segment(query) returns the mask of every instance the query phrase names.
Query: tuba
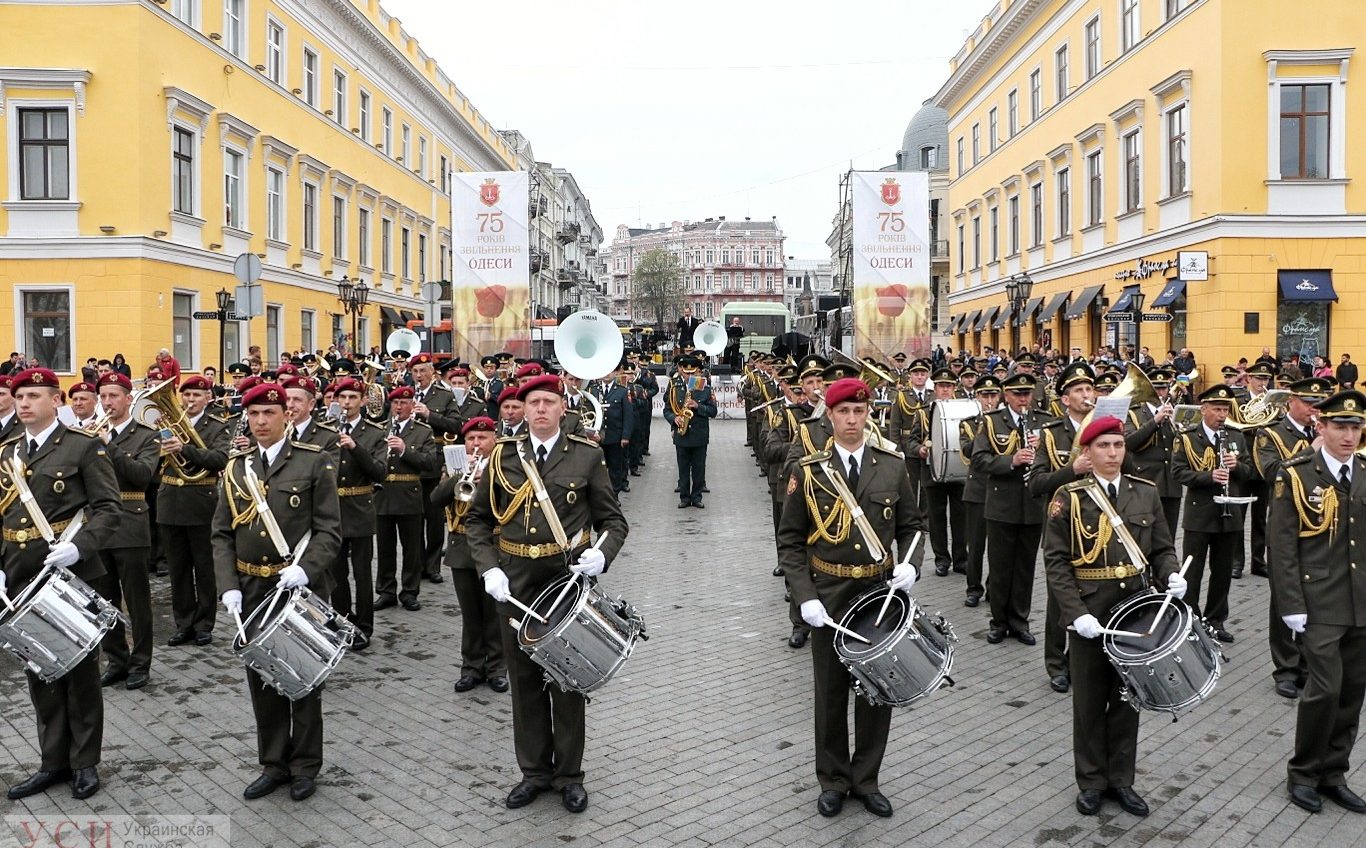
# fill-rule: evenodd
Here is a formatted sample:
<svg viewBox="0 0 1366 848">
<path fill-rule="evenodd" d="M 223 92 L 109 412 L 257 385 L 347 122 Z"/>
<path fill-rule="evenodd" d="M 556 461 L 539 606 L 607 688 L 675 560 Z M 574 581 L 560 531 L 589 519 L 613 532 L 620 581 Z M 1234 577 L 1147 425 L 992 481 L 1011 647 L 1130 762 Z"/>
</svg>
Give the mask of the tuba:
<svg viewBox="0 0 1366 848">
<path fill-rule="evenodd" d="M 1232 412 L 1225 425 L 1231 429 L 1242 431 L 1255 429 L 1272 424 L 1287 411 L 1291 395 L 1290 390 L 1280 389 L 1270 389 L 1242 406 L 1235 401 Z"/>
<path fill-rule="evenodd" d="M 373 360 L 367 359 L 362 362 L 366 385 L 365 402 L 364 406 L 366 414 L 373 420 L 380 420 L 384 419 L 387 394 L 383 381 L 384 366 Z"/>
<path fill-rule="evenodd" d="M 167 380 L 145 391 L 145 395 L 137 400 L 134 407 L 135 417 L 142 423 L 154 429 L 168 429 L 183 443 L 203 449 L 207 446 L 191 424 L 174 386 L 174 381 Z M 199 482 L 213 473 L 206 469 L 191 472 L 187 470 L 187 461 L 179 454 L 168 454 L 165 458 L 168 471 L 187 483 Z"/>
<path fill-rule="evenodd" d="M 699 324 L 694 333 L 694 346 L 709 357 L 718 356 L 723 352 L 727 344 L 728 339 L 726 331 L 719 321 L 709 320 Z"/>
<path fill-rule="evenodd" d="M 1131 407 L 1137 403 L 1149 403 L 1158 401 L 1157 394 L 1145 372 L 1135 364 L 1130 361 L 1125 377 L 1108 397 L 1115 398 L 1128 398 Z M 1069 463 L 1074 462 L 1080 454 L 1081 447 L 1079 439 L 1074 439 L 1068 459 Z M 1094 418 L 1095 406 L 1093 405 L 1083 420 L 1078 432 L 1084 431 Z"/>
<path fill-rule="evenodd" d="M 581 416 L 585 432 L 597 432 L 604 424 L 604 412 L 601 402 L 587 387 L 588 382 L 602 379 L 616 370 L 622 359 L 624 343 L 621 333 L 611 318 L 595 310 L 582 310 L 572 314 L 557 327 L 554 342 L 554 353 L 563 369 L 584 381 L 580 394 L 588 399 L 592 409 Z"/>
</svg>

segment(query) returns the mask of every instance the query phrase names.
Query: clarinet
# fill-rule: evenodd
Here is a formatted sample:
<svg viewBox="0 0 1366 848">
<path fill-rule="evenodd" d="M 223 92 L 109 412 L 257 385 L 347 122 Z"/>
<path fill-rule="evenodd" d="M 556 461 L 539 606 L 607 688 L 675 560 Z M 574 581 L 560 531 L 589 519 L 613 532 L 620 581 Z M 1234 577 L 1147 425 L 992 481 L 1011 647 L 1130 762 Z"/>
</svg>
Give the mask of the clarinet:
<svg viewBox="0 0 1366 848">
<path fill-rule="evenodd" d="M 1028 412 L 1021 417 L 1021 423 L 1020 434 L 1022 442 L 1022 449 L 1030 447 L 1031 432 L 1029 427 Z M 1023 480 L 1027 486 L 1032 474 L 1033 462 L 1024 468 Z"/>
<path fill-rule="evenodd" d="M 1226 439 L 1225 430 L 1221 427 L 1216 433 L 1216 443 L 1218 462 L 1218 467 L 1222 469 L 1226 450 Z M 1227 479 L 1223 485 L 1223 492 L 1224 498 L 1222 516 L 1223 519 L 1229 519 L 1233 517 L 1231 507 L 1229 502 L 1230 490 L 1230 484 Z"/>
<path fill-rule="evenodd" d="M 390 436 L 398 436 L 402 421 L 395 420 L 391 427 Z M 386 461 L 393 459 L 393 450 L 391 446 L 387 451 Z"/>
</svg>

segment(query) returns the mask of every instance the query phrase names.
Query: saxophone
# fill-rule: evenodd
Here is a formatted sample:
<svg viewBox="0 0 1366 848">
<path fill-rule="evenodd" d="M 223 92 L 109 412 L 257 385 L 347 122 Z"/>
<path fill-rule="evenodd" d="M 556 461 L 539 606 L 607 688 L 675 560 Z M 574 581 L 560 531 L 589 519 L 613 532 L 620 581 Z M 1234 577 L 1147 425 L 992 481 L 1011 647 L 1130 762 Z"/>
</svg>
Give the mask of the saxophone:
<svg viewBox="0 0 1366 848">
<path fill-rule="evenodd" d="M 686 401 L 687 390 L 686 384 L 680 381 L 679 386 L 683 394 L 678 400 L 674 400 L 671 396 L 671 407 L 675 415 L 682 418 L 682 422 L 678 426 L 677 431 L 678 435 L 683 436 L 687 434 L 692 419 L 694 415 L 693 410 L 681 404 Z"/>
</svg>

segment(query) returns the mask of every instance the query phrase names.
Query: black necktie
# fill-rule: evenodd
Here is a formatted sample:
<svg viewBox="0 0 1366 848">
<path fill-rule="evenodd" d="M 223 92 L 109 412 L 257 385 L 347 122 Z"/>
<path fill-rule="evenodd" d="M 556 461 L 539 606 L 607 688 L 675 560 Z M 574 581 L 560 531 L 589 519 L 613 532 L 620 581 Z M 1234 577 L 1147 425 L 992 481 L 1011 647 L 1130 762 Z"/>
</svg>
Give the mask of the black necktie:
<svg viewBox="0 0 1366 848">
<path fill-rule="evenodd" d="M 36 439 L 30 438 L 28 445 L 28 454 L 31 459 L 37 452 L 39 447 Z"/>
<path fill-rule="evenodd" d="M 859 470 L 857 458 L 852 455 L 849 458 L 847 479 L 851 490 L 856 490 L 859 482 Z"/>
<path fill-rule="evenodd" d="M 260 459 L 263 471 L 268 471 L 270 464 L 269 454 L 265 451 L 262 451 L 260 455 Z"/>
<path fill-rule="evenodd" d="M 347 422 L 342 425 L 342 432 L 346 435 L 350 435 L 352 431 L 352 424 L 349 422 Z"/>
<path fill-rule="evenodd" d="M 540 445 L 536 447 L 536 461 L 538 469 L 542 469 L 547 458 L 547 452 L 544 445 Z"/>
<path fill-rule="evenodd" d="M 1345 491 L 1350 491 L 1351 485 L 1351 479 L 1348 465 L 1345 462 L 1340 468 L 1338 479 L 1341 486 Z"/>
<path fill-rule="evenodd" d="M 1117 505 L 1118 490 L 1116 485 L 1112 482 L 1106 484 L 1106 493 L 1112 505 Z"/>
</svg>

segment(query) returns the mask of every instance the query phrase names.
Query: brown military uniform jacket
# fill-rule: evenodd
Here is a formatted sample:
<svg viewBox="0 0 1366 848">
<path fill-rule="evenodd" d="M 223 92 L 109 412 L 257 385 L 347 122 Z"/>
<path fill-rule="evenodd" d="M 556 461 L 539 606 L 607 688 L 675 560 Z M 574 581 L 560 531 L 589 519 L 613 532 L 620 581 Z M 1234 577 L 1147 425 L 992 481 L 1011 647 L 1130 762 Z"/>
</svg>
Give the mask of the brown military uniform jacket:
<svg viewBox="0 0 1366 848">
<path fill-rule="evenodd" d="M 315 420 L 308 424 L 302 433 L 295 431 L 293 441 L 309 444 L 319 448 L 329 454 L 335 466 L 338 459 L 339 449 L 339 432 L 329 423 L 323 423 Z"/>
<path fill-rule="evenodd" d="M 457 425 L 456 434 L 456 443 L 462 441 L 457 435 L 472 418 L 488 415 L 485 403 L 474 396 L 473 389 L 468 389 L 463 403 L 457 403 L 453 400 L 449 410 L 449 415 Z M 496 412 L 489 417 L 497 417 Z"/>
<path fill-rule="evenodd" d="M 385 428 L 368 421 L 362 415 L 349 435 L 357 443 L 353 449 L 337 447 L 337 484 L 340 506 L 342 538 L 364 538 L 376 533 L 375 489 L 377 484 L 382 484 L 388 473 L 386 435 Z"/>
<path fill-rule="evenodd" d="M 430 413 L 426 419 L 421 419 L 432 429 L 434 438 L 439 442 L 454 443 L 458 438 L 462 423 L 454 410 L 455 404 L 453 395 L 448 388 L 434 380 L 430 387 L 425 391 L 415 385 L 415 400 L 426 404 Z M 419 398 L 419 393 L 425 396 Z"/>
<path fill-rule="evenodd" d="M 968 475 L 965 482 L 962 500 L 967 503 L 986 503 L 989 477 L 986 473 L 973 467 L 971 463 L 972 448 L 978 432 L 983 428 L 983 416 L 978 416 L 960 421 L 959 440 L 961 461 L 968 466 Z"/>
<path fill-rule="evenodd" d="M 1360 525 L 1353 519 L 1366 515 L 1366 458 L 1352 457 L 1351 490 L 1346 492 L 1328 470 L 1321 451 L 1303 451 L 1281 465 L 1273 484 L 1268 521 L 1269 567 L 1274 569 L 1272 585 L 1281 615 L 1307 614 L 1310 623 L 1354 627 L 1366 627 L 1366 516 Z"/>
<path fill-rule="evenodd" d="M 421 478 L 438 476 L 443 464 L 441 452 L 434 441 L 431 427 L 411 417 L 403 426 L 401 436 L 406 446 L 404 454 L 389 456 L 386 462 L 387 470 L 381 491 L 375 499 L 377 515 L 421 515 L 424 511 L 424 499 Z M 382 434 L 382 439 L 387 439 L 394 425 L 392 420 Z"/>
<path fill-rule="evenodd" d="M 1282 464 L 1301 451 L 1310 447 L 1316 435 L 1311 425 L 1308 431 L 1299 427 L 1287 414 L 1272 424 L 1257 431 L 1254 446 L 1254 464 L 1260 476 L 1268 483 L 1274 481 Z"/>
<path fill-rule="evenodd" d="M 1225 487 L 1213 481 L 1212 473 L 1218 467 L 1218 456 L 1214 445 L 1206 435 L 1202 423 L 1177 435 L 1173 450 L 1173 475 L 1186 489 L 1182 522 L 1183 529 L 1201 532 L 1241 532 L 1244 505 L 1234 504 L 1229 506 L 1230 518 L 1223 518 L 1224 505 L 1213 502 L 1214 496 L 1223 494 Z M 1225 429 L 1226 451 L 1238 450 L 1239 464 L 1230 470 L 1229 495 L 1234 496 L 1245 495 L 1247 485 L 1256 474 L 1245 440 L 1237 431 Z"/>
<path fill-rule="evenodd" d="M 914 427 L 918 425 L 928 431 L 928 412 L 933 399 L 933 390 L 928 386 L 919 394 L 911 387 L 902 388 L 895 397 L 888 423 L 888 436 L 906 458 L 906 462 L 912 467 L 917 468 L 923 462 L 910 448 Z"/>
<path fill-rule="evenodd" d="M 1170 420 L 1165 424 L 1159 425 L 1155 420 L 1153 412 L 1146 403 L 1132 406 L 1126 420 L 1125 431 L 1126 456 L 1125 471 L 1155 484 L 1161 498 L 1180 498 L 1183 490 L 1172 473 L 1171 458 L 1175 429 Z"/>
<path fill-rule="evenodd" d="M 1011 524 L 1036 525 L 1043 523 L 1044 513 L 1042 501 L 1030 494 L 1025 481 L 1026 466 L 1013 466 L 1013 456 L 1023 447 L 1009 409 L 1004 406 L 983 417 L 983 425 L 973 442 L 971 460 L 973 469 L 987 475 L 987 489 L 985 513 L 988 520 Z M 1036 434 L 1055 420 L 1031 409 L 1025 417 L 1029 431 Z"/>
<path fill-rule="evenodd" d="M 150 546 L 150 525 L 146 491 L 153 479 L 160 464 L 160 449 L 156 431 L 134 420 L 129 420 L 121 433 L 112 436 L 105 450 L 114 467 L 122 505 L 122 516 L 109 540 L 103 546 L 109 548 L 138 548 Z"/>
<path fill-rule="evenodd" d="M 1034 461 L 1031 467 L 1028 491 L 1042 502 L 1048 500 L 1061 487 L 1080 479 L 1073 469 L 1073 462 L 1070 458 L 1073 445 L 1078 433 L 1070 419 L 1064 418 L 1047 423 L 1040 431 L 1040 438 Z"/>
<path fill-rule="evenodd" d="M 236 433 L 222 420 L 206 412 L 201 416 L 195 430 L 206 447 L 201 448 L 193 444 L 184 444 L 181 453 L 191 473 L 205 471 L 200 480 L 188 483 L 171 471 L 169 460 L 164 462 L 157 497 L 157 523 L 180 526 L 209 525 L 213 519 L 217 497 L 218 474 L 225 467 L 232 437 Z"/>
</svg>

